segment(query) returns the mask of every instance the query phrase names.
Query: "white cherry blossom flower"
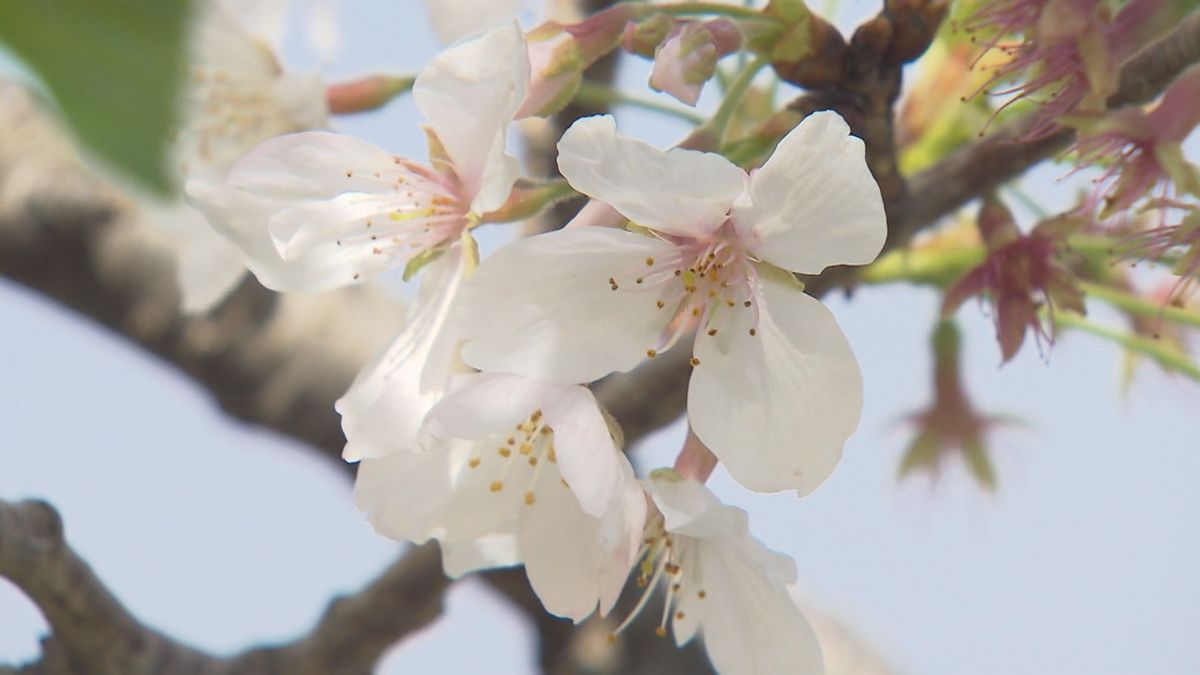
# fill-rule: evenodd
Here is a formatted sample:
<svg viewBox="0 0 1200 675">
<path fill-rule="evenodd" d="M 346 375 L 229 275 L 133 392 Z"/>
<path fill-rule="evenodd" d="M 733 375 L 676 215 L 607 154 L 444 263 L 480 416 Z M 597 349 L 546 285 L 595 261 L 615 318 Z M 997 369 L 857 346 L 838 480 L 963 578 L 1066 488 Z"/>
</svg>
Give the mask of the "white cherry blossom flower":
<svg viewBox="0 0 1200 675">
<path fill-rule="evenodd" d="M 626 371 L 673 345 L 684 333 L 696 328 L 687 408 L 692 429 L 742 484 L 756 491 L 811 491 L 831 473 L 860 417 L 863 387 L 857 363 L 832 314 L 820 302 L 805 294 L 788 271 L 813 274 L 832 264 L 867 264 L 880 252 L 887 230 L 880 192 L 865 164 L 862 144 L 834 112 L 812 114 L 784 138 L 766 164 L 749 176 L 719 155 L 679 149 L 663 151 L 617 133 L 611 116 L 587 118 L 572 125 L 559 144 L 559 169 L 575 189 L 609 205 L 636 224 L 629 229 L 578 227 L 517 241 L 492 255 L 478 270 L 463 301 L 464 361 L 475 367 L 564 383 L 589 382 L 614 371 Z"/>
<path fill-rule="evenodd" d="M 361 140 L 321 131 L 295 134 L 266 141 L 234 166 L 220 194 L 193 192 L 193 197 L 218 217 L 224 232 L 241 245 L 251 268 L 265 286 L 282 291 L 317 290 L 352 284 L 392 268 L 425 266 L 424 282 L 406 325 L 384 354 L 366 367 L 337 405 L 348 441 L 344 455 L 350 461 L 386 454 L 414 438 L 424 415 L 444 391 L 456 364 L 456 341 L 447 323 L 462 276 L 476 261 L 470 231 L 481 215 L 504 204 L 518 175 L 517 161 L 505 151 L 506 128 L 522 101 L 529 75 L 523 37 L 514 23 L 443 51 L 416 79 L 412 96 L 427 119 L 432 167 L 398 157 Z"/>
<path fill-rule="evenodd" d="M 346 462 L 384 456 L 396 452 L 411 452 L 418 448 L 417 441 L 425 415 L 444 395 L 452 375 L 466 371 L 457 358 L 458 341 L 451 318 L 468 261 L 464 255 L 446 254 L 427 266 L 422 273 L 422 283 L 407 315 L 404 326 L 382 354 L 363 368 L 347 392 L 335 402 L 335 408 L 341 417 L 343 432 L 347 440 L 343 453 Z"/>
<path fill-rule="evenodd" d="M 522 100 L 530 76 L 523 38 L 515 23 L 443 51 L 422 72 L 413 86 L 414 101 L 428 121 L 431 166 L 424 166 L 352 137 L 319 131 L 294 134 L 268 140 L 237 162 L 226 179 L 226 189 L 273 202 L 275 210 L 264 222 L 259 213 L 233 214 L 225 224 L 239 243 L 269 237 L 285 263 L 306 267 L 308 273 L 299 278 L 261 279 L 265 285 L 282 291 L 315 290 L 351 284 L 455 245 L 482 214 L 502 206 L 519 174 L 517 161 L 505 151 L 506 130 Z M 247 254 L 256 260 L 262 255 L 258 248 L 244 245 Z"/>
<path fill-rule="evenodd" d="M 666 600 L 658 633 L 665 637 L 669 620 L 676 644 L 682 646 L 699 634 L 715 669 L 723 675 L 759 675 L 776 674 L 813 675 L 823 673 L 823 658 L 815 633 L 792 599 L 788 587 L 796 582 L 796 567 L 790 557 L 768 550 L 749 533 L 747 512 L 721 503 L 701 482 L 683 478 L 672 469 L 655 470 L 645 484 L 659 512 L 652 515 L 644 536 L 638 585 L 646 589 L 634 612 L 616 631 L 622 631 L 647 604 L 660 580 L 666 586 Z"/>
<path fill-rule="evenodd" d="M 284 72 L 270 45 L 277 42 L 289 3 L 258 1 L 238 5 L 211 1 L 199 4 L 191 42 L 191 64 L 184 88 L 183 121 L 171 153 L 181 185 L 191 181 L 195 191 L 216 194 L 228 170 L 236 160 L 262 141 L 286 133 L 327 126 L 327 111 L 323 84 L 315 74 Z M 150 203 L 149 216 L 170 226 L 179 244 L 178 276 L 185 311 L 204 312 L 225 297 L 243 277 L 246 270 L 244 253 L 207 225 L 205 217 L 183 204 Z M 251 243 L 270 253 L 266 237 Z"/>
<path fill-rule="evenodd" d="M 443 564 L 450 575 L 523 561 L 532 586 L 549 612 L 580 621 L 595 611 L 606 614 L 617 598 L 638 552 L 646 508 L 645 498 L 627 459 L 615 445 L 606 420 L 586 387 L 542 383 L 508 374 L 477 374 L 466 377 L 466 385 L 447 395 L 430 411 L 424 426 L 425 449 L 362 460 L 355 489 L 357 503 L 381 535 L 419 543 L 437 538 L 447 553 Z"/>
</svg>

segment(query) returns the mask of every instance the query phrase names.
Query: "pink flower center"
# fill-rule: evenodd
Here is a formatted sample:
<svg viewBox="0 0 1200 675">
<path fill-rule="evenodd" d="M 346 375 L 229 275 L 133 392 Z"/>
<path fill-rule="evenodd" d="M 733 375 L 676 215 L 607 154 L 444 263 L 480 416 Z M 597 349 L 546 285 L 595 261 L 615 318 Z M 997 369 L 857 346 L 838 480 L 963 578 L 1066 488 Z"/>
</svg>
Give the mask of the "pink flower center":
<svg viewBox="0 0 1200 675">
<path fill-rule="evenodd" d="M 608 282 L 613 292 L 634 292 L 653 296 L 659 310 L 670 313 L 673 318 L 658 342 L 646 351 L 652 357 L 674 345 L 681 336 L 693 327 L 713 337 L 733 323 L 741 312 L 752 312 L 749 335 L 755 335 L 758 322 L 758 310 L 755 298 L 758 281 L 755 263 L 738 240 L 731 223 L 727 222 L 713 236 L 703 239 L 657 235 L 676 245 L 669 254 L 645 259 L 643 268 L 609 278 Z"/>
<path fill-rule="evenodd" d="M 369 216 L 342 224 L 339 228 L 337 242 L 339 246 L 371 246 L 372 254 L 389 256 L 404 262 L 444 244 L 458 239 L 469 226 L 469 199 L 454 179 L 397 156 L 394 160 L 397 170 L 385 174 L 378 172 L 364 173 L 346 172 L 347 178 L 353 180 L 369 179 L 391 181 L 393 190 L 386 197 L 388 207 L 385 216 L 374 210 Z"/>
</svg>

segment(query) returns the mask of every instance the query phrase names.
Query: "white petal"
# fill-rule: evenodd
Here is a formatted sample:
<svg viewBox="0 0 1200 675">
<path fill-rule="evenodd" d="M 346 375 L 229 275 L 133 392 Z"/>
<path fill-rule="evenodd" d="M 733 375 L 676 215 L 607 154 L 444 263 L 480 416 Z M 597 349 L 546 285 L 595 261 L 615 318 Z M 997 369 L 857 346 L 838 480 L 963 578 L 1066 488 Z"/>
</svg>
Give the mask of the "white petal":
<svg viewBox="0 0 1200 675">
<path fill-rule="evenodd" d="M 523 35 L 516 23 L 512 23 L 446 49 L 429 63 L 416 80 L 413 90 L 414 100 L 449 156 L 466 193 L 473 196 L 471 210 L 480 214 L 496 209 L 505 202 L 520 172 L 518 161 L 504 150 L 507 128 L 524 99 L 529 79 L 529 64 Z"/>
<path fill-rule="evenodd" d="M 675 249 L 670 245 L 657 239 L 610 228 L 577 228 L 526 238 L 506 246 L 484 261 L 464 291 L 463 322 L 463 360 L 480 369 L 516 373 L 543 380 L 569 384 L 592 381 L 614 371 L 628 371 L 642 360 L 672 316 L 656 306 L 661 290 L 640 290 L 631 281 L 612 291 L 609 277 L 634 278 L 644 269 L 646 257 L 663 256 Z"/>
<path fill-rule="evenodd" d="M 614 497 L 626 488 L 625 479 L 632 480 L 632 470 L 625 457 L 616 446 L 606 421 L 594 397 L 586 387 L 547 383 L 521 376 L 495 372 L 468 375 L 460 388 L 444 397 L 429 413 L 424 430 L 436 438 L 481 440 L 490 436 L 509 434 L 535 411 L 541 410 L 548 426 L 552 429 L 558 470 L 588 514 L 600 517 L 611 507 Z"/>
<path fill-rule="evenodd" d="M 320 56 L 323 63 L 328 63 L 340 45 L 341 39 L 341 31 L 339 26 L 340 0 L 311 0 L 308 7 L 307 28 L 307 35 L 316 52 Z"/>
<path fill-rule="evenodd" d="M 642 540 L 648 508 L 648 501 L 645 493 L 635 476 L 630 462 L 622 455 L 621 469 L 622 473 L 620 489 L 614 493 L 613 502 L 600 519 L 598 538 L 601 547 L 609 557 L 609 561 L 623 561 L 618 564 L 610 564 L 603 570 L 608 579 L 601 584 L 599 614 L 605 616 L 616 604 L 632 567 L 640 557 Z"/>
<path fill-rule="evenodd" d="M 542 473 L 535 490 L 536 501 L 521 510 L 519 537 L 521 553 L 531 585 L 549 612 L 580 622 L 600 606 L 603 614 L 610 609 L 624 584 L 633 562 L 628 546 L 613 548 L 604 546 L 600 521 L 584 512 L 570 489 L 558 482 L 551 472 Z M 641 521 L 631 528 L 640 535 Z"/>
<path fill-rule="evenodd" d="M 759 675 L 765 673 L 817 674 L 823 671 L 821 652 L 814 633 L 790 597 L 788 586 L 796 581 L 795 563 L 788 557 L 768 549 L 750 535 L 747 514 L 741 509 L 724 505 L 703 484 L 667 471 L 653 472 L 646 485 L 666 522 L 667 530 L 679 535 L 677 552 L 684 574 L 675 610 L 684 617 L 672 620 L 677 645 L 686 643 L 699 630 L 703 632 L 705 646 L 718 672 L 739 675 Z"/>
<path fill-rule="evenodd" d="M 260 38 L 247 33 L 239 21 L 213 3 L 201 3 L 192 39 L 189 78 L 185 81 L 181 128 L 173 148 L 174 159 L 185 176 L 193 177 L 209 171 L 219 180 L 236 160 L 264 140 L 288 133 L 328 126 L 328 113 L 323 82 L 315 75 L 283 72 L 272 51 Z M 269 14 L 277 9 L 264 6 Z"/>
<path fill-rule="evenodd" d="M 242 29 L 262 39 L 273 48 L 278 49 L 282 45 L 289 7 L 292 3 L 288 0 L 217 0 L 213 2 L 197 2 L 198 9 L 204 10 L 202 17 L 211 12 L 226 15 Z"/>
<path fill-rule="evenodd" d="M 448 44 L 463 37 L 481 31 L 497 27 L 510 21 L 523 0 L 425 0 L 436 35 L 443 43 Z"/>
<path fill-rule="evenodd" d="M 316 291 L 345 285 L 357 272 L 365 276 L 375 270 L 374 264 L 385 269 L 379 256 L 358 255 L 358 262 L 340 264 L 320 256 L 304 256 L 285 261 L 272 241 L 266 224 L 271 215 L 288 207 L 285 202 L 260 197 L 245 191 L 228 189 L 217 183 L 192 179 L 185 186 L 188 203 L 203 213 L 209 226 L 239 249 L 239 264 L 250 269 L 265 287 L 280 291 Z M 362 254 L 362 249 L 347 249 L 346 254 Z"/>
<path fill-rule="evenodd" d="M 616 496 L 626 488 L 626 477 L 632 477 L 632 470 L 626 457 L 616 446 L 607 423 L 593 395 L 585 386 L 560 387 L 553 398 L 543 402 L 542 406 L 547 422 L 554 430 L 553 438 L 559 470 L 579 501 L 584 511 L 594 516 L 602 516 Z"/>
<path fill-rule="evenodd" d="M 563 385 L 551 385 L 528 378 L 504 373 L 479 373 L 464 377 L 457 388 L 431 410 L 426 423 L 426 431 L 436 437 L 480 440 L 492 435 L 511 433 L 515 426 L 528 418 L 560 392 L 571 388 Z"/>
<path fill-rule="evenodd" d="M 462 278 L 462 257 L 453 248 L 423 270 L 421 287 L 404 328 L 378 359 L 364 367 L 348 391 L 335 404 L 347 442 L 343 456 L 348 462 L 397 452 L 417 449 L 420 428 L 427 412 L 444 394 L 455 359 L 454 350 L 445 348 L 456 341 L 452 326 L 448 324 Z"/>
<path fill-rule="evenodd" d="M 494 492 L 488 488 L 495 475 L 482 468 L 474 469 L 468 467 L 468 459 L 477 453 L 473 443 L 443 443 L 422 452 L 400 452 L 379 458 L 365 459 L 360 463 L 354 489 L 356 506 L 364 512 L 378 534 L 397 540 L 423 543 L 431 538 L 447 541 L 474 541 L 486 536 L 514 531 L 518 508 L 523 505 L 517 492 L 511 489 Z"/>
<path fill-rule="evenodd" d="M 176 257 L 176 278 L 181 296 L 181 304 L 184 311 L 193 315 L 207 312 L 220 303 L 244 278 L 246 271 L 243 254 L 240 249 L 213 230 L 202 213 L 189 205 L 177 201 L 165 202 L 151 198 L 139 199 L 139 205 L 145 214 L 147 220 L 161 226 L 174 246 Z"/>
<path fill-rule="evenodd" d="M 701 333 L 694 352 L 701 363 L 693 371 L 688 398 L 689 419 L 695 433 L 716 455 L 737 481 L 753 491 L 770 492 L 793 489 L 803 496 L 826 479 L 840 459 L 844 442 L 856 427 L 862 410 L 862 382 L 858 364 L 833 315 L 818 301 L 783 282 L 764 278 L 757 300 L 760 319 L 753 337 L 749 333 L 753 312 L 741 312 L 714 338 Z"/>
<path fill-rule="evenodd" d="M 563 175 L 575 189 L 595 199 L 608 203 L 635 223 L 661 232 L 685 236 L 699 236 L 713 231 L 723 223 L 734 201 L 744 190 L 745 173 L 720 155 L 676 148 L 664 151 L 618 132 L 613 117 L 606 115 L 580 119 L 569 128 L 558 144 L 558 165 Z"/>
<path fill-rule="evenodd" d="M 725 675 L 760 675 L 766 673 L 794 673 L 798 675 L 819 675 L 825 670 L 819 643 L 811 627 L 791 598 L 786 586 L 773 579 L 763 567 L 763 560 L 782 556 L 767 550 L 747 534 L 742 539 L 698 542 L 697 548 L 698 568 L 704 571 L 703 586 L 707 597 L 697 602 L 709 603 L 701 625 L 705 648 L 717 671 Z"/>
<path fill-rule="evenodd" d="M 282 35 L 285 8 L 282 0 L 269 0 L 243 4 L 222 0 L 218 2 L 198 2 L 189 46 L 192 65 L 220 70 L 241 78 L 267 81 L 279 72 L 280 68 L 273 51 Z"/>
<path fill-rule="evenodd" d="M 222 302 L 238 285 L 246 275 L 244 256 L 239 248 L 205 227 L 208 236 L 199 237 L 182 250 L 178 263 L 177 276 L 182 296 L 182 307 L 185 313 L 200 314 L 207 312 Z"/>
<path fill-rule="evenodd" d="M 394 156 L 362 140 L 324 132 L 309 132 L 279 137 L 261 144 L 232 167 L 223 190 L 198 190 L 189 185 L 189 197 L 208 213 L 211 223 L 245 249 L 264 285 L 283 291 L 317 290 L 352 284 L 401 264 L 414 250 L 396 251 L 390 242 L 392 228 L 406 226 L 392 215 L 410 208 L 414 199 L 396 188 L 397 181 L 433 185 L 397 162 Z M 275 251 L 266 250 L 263 241 L 271 241 Z"/>
<path fill-rule="evenodd" d="M 513 566 L 521 563 L 515 531 L 486 535 L 476 540 L 460 541 L 444 541 L 440 543 L 443 567 L 447 577 L 458 578 L 465 574 L 481 570 Z"/>
<path fill-rule="evenodd" d="M 395 166 L 395 156 L 365 141 L 349 136 L 321 131 L 311 131 L 281 136 L 262 143 L 240 160 L 230 171 L 226 181 L 229 187 L 251 191 L 264 197 L 286 200 L 326 200 L 346 192 L 372 193 L 390 191 L 396 180 L 403 172 Z"/>
<path fill-rule="evenodd" d="M 672 469 L 654 470 L 645 482 L 647 490 L 664 519 L 664 526 L 669 531 L 693 537 L 723 536 L 728 531 L 710 526 L 713 517 L 723 506 L 719 499 L 702 483 L 693 479 L 685 479 Z"/>
<path fill-rule="evenodd" d="M 886 237 L 886 218 L 879 189 L 864 160 L 864 147 L 861 140 L 849 134 L 849 128 L 838 114 L 825 110 L 809 116 L 783 138 L 766 164 L 751 176 L 747 199 L 740 200 L 734 209 L 735 222 L 743 235 L 751 239 L 753 250 L 764 259 L 784 269 L 814 275 L 829 265 L 844 264 L 860 265 L 871 262 L 879 253 Z"/>
</svg>

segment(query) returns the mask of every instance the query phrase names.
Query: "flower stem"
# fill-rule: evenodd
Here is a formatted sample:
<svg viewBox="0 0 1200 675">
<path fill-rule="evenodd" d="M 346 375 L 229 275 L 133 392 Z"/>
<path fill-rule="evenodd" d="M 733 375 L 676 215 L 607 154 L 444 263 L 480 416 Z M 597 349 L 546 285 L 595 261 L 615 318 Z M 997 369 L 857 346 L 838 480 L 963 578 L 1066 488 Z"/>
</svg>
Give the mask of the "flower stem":
<svg viewBox="0 0 1200 675">
<path fill-rule="evenodd" d="M 682 145 L 688 148 L 715 151 L 723 147 L 728 128 L 745 95 L 758 72 L 769 63 L 765 57 L 759 56 L 754 59 L 733 78 L 725 92 L 725 96 L 717 110 L 710 118 L 696 129 Z"/>
<path fill-rule="evenodd" d="M 983 245 L 975 245 L 948 247 L 936 250 L 922 249 L 908 249 L 893 251 L 860 271 L 857 278 L 866 283 L 879 284 L 903 281 L 941 286 L 947 286 L 969 270 L 982 262 L 986 256 Z"/>
<path fill-rule="evenodd" d="M 480 223 L 505 223 L 530 218 L 556 203 L 579 196 L 566 180 L 559 178 L 540 183 L 520 181 L 515 185 L 504 205 L 497 209 L 480 216 Z"/>
<path fill-rule="evenodd" d="M 947 244 L 933 248 L 912 248 L 892 251 L 858 272 L 858 278 L 864 282 L 878 284 L 904 281 L 945 286 L 951 283 L 968 270 L 982 262 L 987 253 L 981 243 Z M 1090 260 L 1107 262 L 1115 255 L 1114 250 L 1117 244 L 1111 237 L 1087 234 L 1068 236 L 1068 248 Z M 1155 261 L 1167 263 L 1173 262 L 1169 256 L 1163 256 Z"/>
<path fill-rule="evenodd" d="M 1163 342 L 1139 335 L 1127 333 L 1087 320 L 1080 316 L 1066 311 L 1059 311 L 1054 314 L 1054 321 L 1060 327 L 1079 330 L 1116 343 L 1130 351 L 1151 358 L 1168 370 L 1180 373 L 1196 381 L 1200 381 L 1200 368 L 1188 356 L 1170 348 Z"/>
<path fill-rule="evenodd" d="M 1150 301 L 1133 294 L 1110 287 L 1090 282 L 1080 281 L 1079 286 L 1089 297 L 1093 297 L 1133 314 L 1154 318 L 1160 318 L 1176 323 L 1193 327 L 1200 327 L 1200 314 L 1183 309 Z"/>
<path fill-rule="evenodd" d="M 653 12 L 670 15 L 684 15 L 699 14 L 724 16 L 735 18 L 753 19 L 771 21 L 775 21 L 774 17 L 767 16 L 752 7 L 725 4 L 713 2 L 682 2 L 669 5 L 657 6 L 653 8 Z"/>
<path fill-rule="evenodd" d="M 1035 216 L 1043 219 L 1049 217 L 1049 212 L 1044 208 L 1031 196 L 1015 184 L 1010 184 L 1005 187 L 1005 191 L 1016 201 L 1026 208 Z"/>
<path fill-rule="evenodd" d="M 413 75 L 374 75 L 355 80 L 332 84 L 326 88 L 326 102 L 330 112 L 334 114 L 347 114 L 371 111 L 382 107 L 395 98 L 410 91 L 416 79 Z"/>
<path fill-rule="evenodd" d="M 630 106 L 675 117 L 697 125 L 702 124 L 706 119 L 697 112 L 678 106 L 664 103 L 645 97 L 628 94 L 609 87 L 584 80 L 581 84 L 575 96 L 575 101 L 590 105 L 612 105 L 617 104 Z"/>
</svg>

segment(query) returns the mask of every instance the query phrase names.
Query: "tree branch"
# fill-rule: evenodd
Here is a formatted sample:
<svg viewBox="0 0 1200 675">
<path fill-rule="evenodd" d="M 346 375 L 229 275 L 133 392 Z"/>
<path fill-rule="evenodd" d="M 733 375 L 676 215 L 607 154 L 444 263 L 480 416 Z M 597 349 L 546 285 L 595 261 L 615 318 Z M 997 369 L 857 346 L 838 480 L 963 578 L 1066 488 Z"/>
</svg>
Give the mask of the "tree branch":
<svg viewBox="0 0 1200 675">
<path fill-rule="evenodd" d="M 49 623 L 53 634 L 43 641 L 42 659 L 15 672 L 93 675 L 128 675 L 156 673 L 223 675 L 259 673 L 319 674 L 330 673 L 370 673 L 380 654 L 397 640 L 427 625 L 441 613 L 443 593 L 449 583 L 442 573 L 436 546 L 418 547 L 358 593 L 334 601 L 313 631 L 301 640 L 278 646 L 257 648 L 231 658 L 213 657 L 176 641 L 139 622 L 127 611 L 65 540 L 61 517 L 47 502 L 26 501 L 15 504 L 0 500 L 0 571 L 32 599 Z"/>
</svg>

